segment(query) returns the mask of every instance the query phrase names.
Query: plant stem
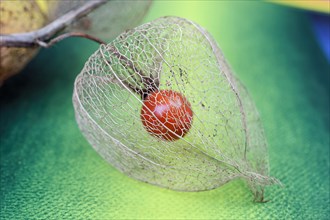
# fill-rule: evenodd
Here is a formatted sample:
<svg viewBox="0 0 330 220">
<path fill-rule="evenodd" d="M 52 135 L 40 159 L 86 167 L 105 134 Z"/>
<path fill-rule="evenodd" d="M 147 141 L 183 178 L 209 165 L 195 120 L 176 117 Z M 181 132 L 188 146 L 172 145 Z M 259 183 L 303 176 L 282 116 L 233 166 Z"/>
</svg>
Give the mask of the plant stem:
<svg viewBox="0 0 330 220">
<path fill-rule="evenodd" d="M 105 42 L 98 38 L 88 34 L 77 32 L 70 32 L 58 36 L 52 39 L 47 43 L 47 42 L 40 41 L 38 40 L 37 42 L 39 46 L 43 47 L 48 48 L 57 43 L 67 38 L 72 37 L 79 37 L 88 39 L 93 41 L 99 44 L 103 44 L 106 45 L 106 42 Z"/>
<path fill-rule="evenodd" d="M 89 1 L 85 4 L 79 8 L 72 10 L 65 14 L 60 17 L 49 24 L 35 31 L 23 33 L 10 34 L 6 35 L 0 35 L 0 47 L 27 47 L 44 46 L 48 44 L 43 44 L 47 41 L 50 40 L 53 36 L 67 27 L 75 21 L 89 13 L 107 2 L 106 0 L 92 0 L 94 1 Z"/>
</svg>

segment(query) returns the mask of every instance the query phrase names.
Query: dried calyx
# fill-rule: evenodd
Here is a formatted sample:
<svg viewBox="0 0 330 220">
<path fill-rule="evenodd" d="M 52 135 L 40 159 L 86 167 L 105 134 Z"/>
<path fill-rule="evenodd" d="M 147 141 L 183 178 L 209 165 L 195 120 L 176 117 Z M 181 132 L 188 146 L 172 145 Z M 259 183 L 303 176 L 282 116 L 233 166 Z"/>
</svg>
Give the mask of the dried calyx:
<svg viewBox="0 0 330 220">
<path fill-rule="evenodd" d="M 207 31 L 192 21 L 175 17 L 164 17 L 125 32 L 108 45 L 102 45 L 89 59 L 76 79 L 73 98 L 78 125 L 87 139 L 100 155 L 119 170 L 136 179 L 175 190 L 186 191 L 198 191 L 214 189 L 236 178 L 244 179 L 249 185 L 254 194 L 256 201 L 264 202 L 264 189 L 267 185 L 280 184 L 275 178 L 269 177 L 267 143 L 256 107 L 244 87 L 232 73 L 216 43 Z"/>
</svg>

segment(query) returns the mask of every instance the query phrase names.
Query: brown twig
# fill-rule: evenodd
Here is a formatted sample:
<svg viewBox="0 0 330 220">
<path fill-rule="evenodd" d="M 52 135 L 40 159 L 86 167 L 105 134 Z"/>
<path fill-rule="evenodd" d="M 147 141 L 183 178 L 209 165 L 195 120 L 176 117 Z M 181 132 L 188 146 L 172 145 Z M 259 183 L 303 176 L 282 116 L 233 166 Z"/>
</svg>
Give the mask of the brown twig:
<svg viewBox="0 0 330 220">
<path fill-rule="evenodd" d="M 106 0 L 92 0 L 94 1 L 89 1 L 78 9 L 72 10 L 55 20 L 49 24 L 35 31 L 23 33 L 12 34 L 4 35 L 0 35 L 0 47 L 26 47 L 43 46 L 47 45 L 46 41 L 49 41 L 53 36 L 67 27 L 75 21 L 89 13 L 103 4 L 107 2 Z"/>
<path fill-rule="evenodd" d="M 93 41 L 99 44 L 105 44 L 107 43 L 98 38 L 91 35 L 79 32 L 70 32 L 58 36 L 52 39 L 48 42 L 45 42 L 37 40 L 38 45 L 42 47 L 48 48 L 57 43 L 67 38 L 72 37 L 79 37 L 88 39 Z"/>
</svg>

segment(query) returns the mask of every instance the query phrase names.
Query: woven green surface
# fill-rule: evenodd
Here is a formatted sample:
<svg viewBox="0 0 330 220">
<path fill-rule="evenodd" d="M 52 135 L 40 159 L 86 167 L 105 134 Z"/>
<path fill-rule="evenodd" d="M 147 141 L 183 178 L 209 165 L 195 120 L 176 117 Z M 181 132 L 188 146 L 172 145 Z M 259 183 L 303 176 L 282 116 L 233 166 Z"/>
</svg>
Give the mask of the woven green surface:
<svg viewBox="0 0 330 220">
<path fill-rule="evenodd" d="M 267 189 L 267 198 L 271 198 L 270 202 L 263 204 L 252 203 L 252 196 L 246 186 L 240 181 L 235 181 L 215 190 L 205 192 L 189 193 L 171 191 L 136 181 L 118 172 L 99 157 L 79 132 L 75 121 L 71 100 L 74 78 L 78 74 L 87 58 L 98 47 L 94 43 L 78 39 L 67 40 L 50 49 L 43 50 L 33 62 L 18 76 L 7 82 L 0 90 L 0 105 L 1 195 L 1 219 L 27 219 L 31 218 L 54 219 L 231 219 L 329 219 L 329 66 L 314 39 L 307 15 L 302 11 L 266 3 L 248 2 L 239 2 L 229 3 L 220 1 L 204 2 L 155 2 L 145 20 L 148 21 L 164 15 L 178 15 L 195 21 L 210 31 L 220 45 L 233 69 L 249 90 L 261 114 L 269 141 L 271 173 L 285 184 L 285 188 L 272 187 Z"/>
</svg>

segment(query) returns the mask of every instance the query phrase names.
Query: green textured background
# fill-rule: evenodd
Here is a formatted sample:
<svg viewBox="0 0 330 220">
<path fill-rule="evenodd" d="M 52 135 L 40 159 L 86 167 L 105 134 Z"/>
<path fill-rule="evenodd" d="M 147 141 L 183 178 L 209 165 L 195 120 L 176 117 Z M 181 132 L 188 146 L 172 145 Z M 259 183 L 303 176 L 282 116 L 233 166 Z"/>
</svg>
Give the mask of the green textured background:
<svg viewBox="0 0 330 220">
<path fill-rule="evenodd" d="M 109 165 L 91 148 L 78 129 L 75 121 L 71 99 L 74 79 L 81 69 L 89 55 L 97 49 L 97 45 L 82 39 L 74 39 L 66 40 L 47 50 L 43 50 L 23 72 L 9 81 L 0 89 L 1 185 L 1 219 L 23 219 L 32 218 L 55 219 L 250 219 L 329 219 L 329 66 L 313 37 L 307 12 L 268 3 L 210 1 L 212 2 L 192 2 L 156 1 L 144 21 L 149 21 L 164 15 L 174 15 L 188 18 L 195 21 L 207 29 L 215 37 L 235 72 L 247 87 L 255 101 L 263 120 L 268 138 L 271 168 L 271 174 L 279 179 L 285 184 L 285 188 L 273 187 L 268 188 L 267 197 L 272 201 L 261 205 L 252 203 L 252 196 L 246 186 L 240 181 L 235 181 L 213 191 L 193 193 L 175 192 L 136 181 L 122 174 Z"/>
</svg>

